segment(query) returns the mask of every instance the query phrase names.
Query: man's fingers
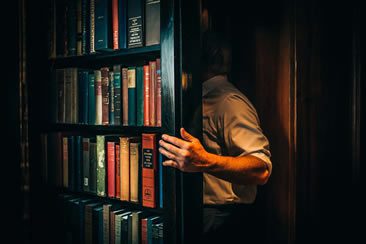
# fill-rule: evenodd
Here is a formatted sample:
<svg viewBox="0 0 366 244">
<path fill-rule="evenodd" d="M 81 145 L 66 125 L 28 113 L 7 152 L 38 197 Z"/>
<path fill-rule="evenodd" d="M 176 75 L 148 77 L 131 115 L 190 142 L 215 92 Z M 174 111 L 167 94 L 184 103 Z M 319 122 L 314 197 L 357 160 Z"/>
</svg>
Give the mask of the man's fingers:
<svg viewBox="0 0 366 244">
<path fill-rule="evenodd" d="M 180 129 L 181 136 L 182 138 L 188 141 L 193 142 L 196 138 L 190 134 L 183 128 Z"/>
<path fill-rule="evenodd" d="M 170 152 L 166 150 L 162 147 L 159 147 L 159 152 L 169 159 L 175 160 L 173 159 L 175 159 L 175 155 Z"/>
<path fill-rule="evenodd" d="M 188 142 L 173 136 L 170 136 L 166 134 L 163 134 L 162 137 L 163 140 L 168 142 L 181 148 L 187 148 L 188 144 Z"/>
<path fill-rule="evenodd" d="M 172 160 L 167 160 L 163 162 L 164 167 L 165 166 L 174 167 L 172 168 L 177 168 L 178 170 L 179 167 L 177 163 L 178 162 L 176 162 Z"/>
<path fill-rule="evenodd" d="M 163 148 L 177 156 L 179 155 L 183 155 L 183 150 L 177 147 L 176 146 L 166 142 L 162 140 L 159 141 L 160 146 L 164 147 Z"/>
</svg>

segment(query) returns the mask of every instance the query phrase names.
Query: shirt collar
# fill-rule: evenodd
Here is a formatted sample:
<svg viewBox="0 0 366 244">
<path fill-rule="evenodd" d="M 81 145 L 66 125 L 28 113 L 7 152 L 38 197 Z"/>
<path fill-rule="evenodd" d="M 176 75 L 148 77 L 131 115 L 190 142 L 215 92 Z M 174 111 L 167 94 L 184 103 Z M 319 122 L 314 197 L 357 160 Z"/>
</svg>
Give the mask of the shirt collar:
<svg viewBox="0 0 366 244">
<path fill-rule="evenodd" d="M 215 88 L 221 83 L 229 81 L 226 75 L 217 75 L 203 82 L 202 87 L 202 96 L 204 96 L 206 95 Z"/>
</svg>

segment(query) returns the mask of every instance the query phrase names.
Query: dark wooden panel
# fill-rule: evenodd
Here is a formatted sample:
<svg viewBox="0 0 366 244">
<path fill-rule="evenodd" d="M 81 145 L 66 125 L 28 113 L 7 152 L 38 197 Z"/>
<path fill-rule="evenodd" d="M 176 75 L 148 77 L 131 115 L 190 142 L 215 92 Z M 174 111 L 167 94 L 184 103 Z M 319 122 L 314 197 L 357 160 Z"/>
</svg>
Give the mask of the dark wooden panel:
<svg viewBox="0 0 366 244">
<path fill-rule="evenodd" d="M 353 228 L 354 218 L 357 213 L 353 211 L 352 170 L 352 128 L 351 124 L 352 78 L 352 38 L 353 6 L 349 3 L 344 4 L 334 2 L 330 5 L 324 2 L 312 1 L 297 1 L 296 44 L 297 49 L 298 109 L 298 153 L 297 174 L 298 178 L 297 195 L 297 237 L 301 243 L 308 243 L 317 240 L 335 241 L 344 240 L 350 241 L 355 237 Z"/>
</svg>

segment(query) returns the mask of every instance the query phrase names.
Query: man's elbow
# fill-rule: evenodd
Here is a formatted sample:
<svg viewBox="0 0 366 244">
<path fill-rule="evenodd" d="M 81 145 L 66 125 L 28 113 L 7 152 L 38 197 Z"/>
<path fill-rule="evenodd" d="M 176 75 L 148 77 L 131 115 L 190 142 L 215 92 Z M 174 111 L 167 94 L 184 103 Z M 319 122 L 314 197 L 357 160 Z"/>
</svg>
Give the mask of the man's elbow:
<svg viewBox="0 0 366 244">
<path fill-rule="evenodd" d="M 270 174 L 268 169 L 265 169 L 260 175 L 258 178 L 258 183 L 259 185 L 263 185 L 266 184 L 269 178 Z"/>
</svg>

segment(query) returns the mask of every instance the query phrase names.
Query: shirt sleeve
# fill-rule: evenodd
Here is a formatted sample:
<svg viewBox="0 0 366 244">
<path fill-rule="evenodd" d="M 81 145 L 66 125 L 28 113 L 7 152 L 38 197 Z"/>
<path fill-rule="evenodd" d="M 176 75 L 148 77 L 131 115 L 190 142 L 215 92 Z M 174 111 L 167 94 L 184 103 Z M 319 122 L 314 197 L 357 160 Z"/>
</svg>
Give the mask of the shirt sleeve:
<svg viewBox="0 0 366 244">
<path fill-rule="evenodd" d="M 225 147 L 226 154 L 230 156 L 238 156 L 251 155 L 259 158 L 266 163 L 270 174 L 272 171 L 272 164 L 270 159 L 271 155 L 269 148 L 269 141 L 263 133 L 260 127 L 259 119 L 255 109 L 249 100 L 236 94 L 232 94 L 226 97 L 221 108 L 221 118 L 219 118 L 219 122 L 221 125 L 222 137 Z"/>
</svg>

